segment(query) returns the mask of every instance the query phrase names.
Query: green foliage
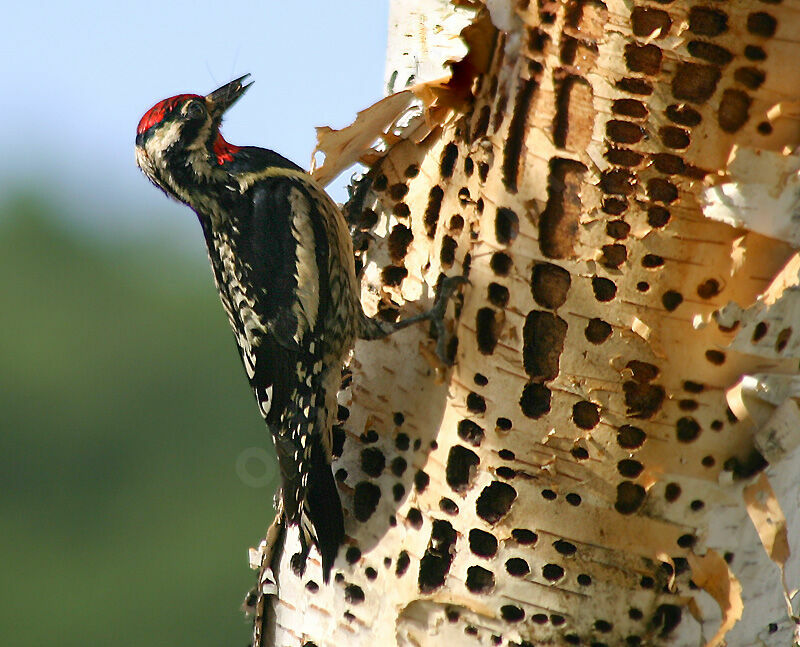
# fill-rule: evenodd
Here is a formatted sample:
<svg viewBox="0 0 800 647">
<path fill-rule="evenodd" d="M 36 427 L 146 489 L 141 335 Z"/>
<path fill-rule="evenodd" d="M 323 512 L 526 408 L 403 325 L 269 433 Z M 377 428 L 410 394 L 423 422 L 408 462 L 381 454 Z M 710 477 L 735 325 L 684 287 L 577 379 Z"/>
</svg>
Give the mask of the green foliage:
<svg viewBox="0 0 800 647">
<path fill-rule="evenodd" d="M 247 567 L 247 548 L 256 543 L 273 516 L 271 502 L 277 476 L 258 489 L 237 476 L 237 457 L 249 447 L 272 448 L 240 366 L 228 326 L 214 290 L 209 270 L 161 245 L 89 243 L 62 226 L 57 210 L 23 197 L 0 205 L 0 552 L 3 564 L 0 609 L 2 644 L 19 647 L 55 644 L 65 647 L 92 645 L 247 645 L 248 628 L 239 607 L 255 576 Z"/>
</svg>

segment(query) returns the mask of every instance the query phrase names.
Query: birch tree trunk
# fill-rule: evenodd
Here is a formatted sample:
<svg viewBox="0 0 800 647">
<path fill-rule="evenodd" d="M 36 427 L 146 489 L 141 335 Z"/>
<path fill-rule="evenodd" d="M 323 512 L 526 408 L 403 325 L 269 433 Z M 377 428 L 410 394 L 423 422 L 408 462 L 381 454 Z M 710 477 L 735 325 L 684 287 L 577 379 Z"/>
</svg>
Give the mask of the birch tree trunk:
<svg viewBox="0 0 800 647">
<path fill-rule="evenodd" d="M 800 83 L 800 1 L 494 0 L 461 2 L 393 0 L 387 90 L 412 89 L 378 103 L 345 132 L 320 131 L 321 147 L 328 157 L 317 173 L 323 182 L 334 165 L 361 158 L 371 169 L 349 209 L 362 243 L 363 301 L 382 316 L 413 313 L 428 305 L 440 274 L 467 276 L 470 283 L 448 317 L 458 343 L 452 370 L 436 364 L 428 329 L 407 330 L 381 342 L 358 343 L 342 394 L 335 471 L 345 509 L 347 539 L 327 587 L 314 553 L 302 577 L 289 567 L 299 543 L 294 529 L 277 549 L 274 574 L 261 563 L 266 544 L 253 554 L 262 585 L 253 600 L 260 645 L 595 645 L 791 645 L 799 634 L 790 596 L 800 581 L 800 562 L 788 549 L 800 538 L 800 411 L 798 407 L 798 228 L 793 218 L 798 206 Z M 420 114 L 406 109 L 415 95 L 424 103 Z"/>
</svg>

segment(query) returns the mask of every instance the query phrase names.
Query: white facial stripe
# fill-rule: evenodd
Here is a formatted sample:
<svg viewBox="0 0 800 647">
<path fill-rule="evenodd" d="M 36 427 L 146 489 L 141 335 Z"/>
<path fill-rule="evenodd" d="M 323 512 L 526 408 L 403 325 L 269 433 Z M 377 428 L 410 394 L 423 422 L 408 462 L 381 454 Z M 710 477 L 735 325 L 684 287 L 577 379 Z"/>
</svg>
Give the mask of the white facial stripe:
<svg viewBox="0 0 800 647">
<path fill-rule="evenodd" d="M 241 174 L 236 177 L 239 183 L 241 192 L 243 193 L 259 180 L 274 177 L 285 177 L 296 178 L 308 184 L 318 188 L 317 183 L 305 171 L 293 169 L 277 167 L 271 167 L 261 171 Z"/>
<path fill-rule="evenodd" d="M 180 140 L 181 130 L 181 122 L 172 120 L 158 125 L 155 130 L 145 142 L 145 147 L 149 155 L 154 159 L 160 158 L 161 154 Z"/>
</svg>

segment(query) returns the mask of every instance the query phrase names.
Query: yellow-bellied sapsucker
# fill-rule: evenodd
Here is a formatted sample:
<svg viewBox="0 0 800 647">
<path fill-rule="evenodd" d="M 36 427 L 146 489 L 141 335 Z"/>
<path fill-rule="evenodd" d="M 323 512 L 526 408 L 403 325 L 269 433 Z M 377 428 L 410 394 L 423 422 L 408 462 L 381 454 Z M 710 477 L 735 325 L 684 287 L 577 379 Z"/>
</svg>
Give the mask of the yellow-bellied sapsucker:
<svg viewBox="0 0 800 647">
<path fill-rule="evenodd" d="M 448 295 L 441 295 L 430 312 L 391 325 L 365 316 L 359 298 L 351 239 L 343 214 L 322 188 L 301 168 L 273 151 L 255 147 L 233 146 L 224 140 L 219 130 L 223 114 L 245 91 L 244 76 L 207 95 L 181 94 L 159 102 L 144 115 L 137 128 L 136 157 L 138 165 L 155 185 L 196 212 L 203 230 L 218 292 L 232 327 L 244 367 L 274 441 L 282 480 L 279 509 L 286 524 L 300 524 L 303 564 L 312 543 L 319 548 L 326 582 L 344 534 L 342 508 L 330 466 L 331 432 L 337 410 L 336 395 L 340 384 L 342 364 L 357 338 L 377 339 L 419 320 L 441 318 Z"/>
</svg>

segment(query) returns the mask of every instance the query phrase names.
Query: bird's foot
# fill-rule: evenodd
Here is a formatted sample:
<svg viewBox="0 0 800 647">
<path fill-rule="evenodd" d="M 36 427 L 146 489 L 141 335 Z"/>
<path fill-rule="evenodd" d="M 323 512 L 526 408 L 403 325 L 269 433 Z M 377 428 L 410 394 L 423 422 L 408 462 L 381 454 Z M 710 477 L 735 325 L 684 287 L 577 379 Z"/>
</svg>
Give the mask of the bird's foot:
<svg viewBox="0 0 800 647">
<path fill-rule="evenodd" d="M 380 320 L 376 317 L 370 318 L 363 315 L 359 335 L 360 339 L 371 340 L 382 339 L 408 327 L 424 321 L 429 321 L 437 335 L 436 356 L 434 360 L 433 353 L 428 353 L 430 357 L 440 368 L 452 366 L 453 360 L 448 354 L 449 339 L 444 320 L 448 304 L 458 289 L 469 282 L 465 277 L 459 276 L 445 277 L 438 282 L 433 306 L 429 310 L 400 320 L 392 323 Z"/>
</svg>

